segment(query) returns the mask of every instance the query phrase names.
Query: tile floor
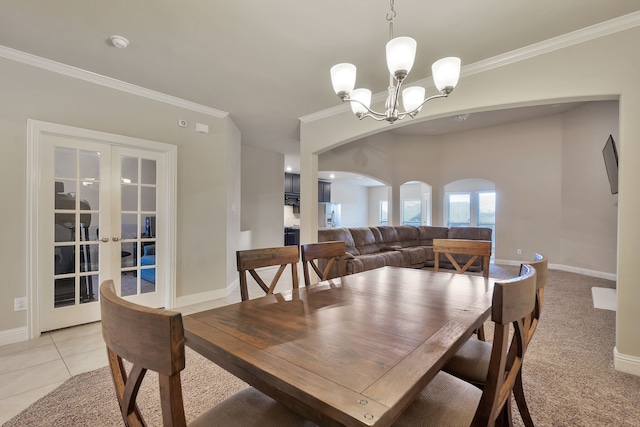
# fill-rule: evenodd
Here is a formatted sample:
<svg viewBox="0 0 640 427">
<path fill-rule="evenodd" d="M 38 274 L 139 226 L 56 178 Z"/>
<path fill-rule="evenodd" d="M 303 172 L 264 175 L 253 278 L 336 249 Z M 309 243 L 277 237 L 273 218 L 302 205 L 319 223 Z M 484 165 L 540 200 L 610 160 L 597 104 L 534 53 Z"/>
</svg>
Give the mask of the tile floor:
<svg viewBox="0 0 640 427">
<path fill-rule="evenodd" d="M 30 341 L 0 346 L 0 425 L 12 418 L 34 402 L 54 389 L 72 376 L 102 367 L 108 364 L 100 323 L 97 322 L 65 329 L 44 333 L 38 338 Z M 179 308 L 177 310 L 186 315 L 212 308 L 230 304 L 240 301 L 240 292 L 237 288 L 228 297 Z M 257 284 L 249 283 L 249 297 L 253 298 L 264 294 Z M 284 274 L 278 285 L 279 289 L 290 287 L 291 280 L 286 283 Z M 269 279 L 265 276 L 264 281 Z"/>
</svg>

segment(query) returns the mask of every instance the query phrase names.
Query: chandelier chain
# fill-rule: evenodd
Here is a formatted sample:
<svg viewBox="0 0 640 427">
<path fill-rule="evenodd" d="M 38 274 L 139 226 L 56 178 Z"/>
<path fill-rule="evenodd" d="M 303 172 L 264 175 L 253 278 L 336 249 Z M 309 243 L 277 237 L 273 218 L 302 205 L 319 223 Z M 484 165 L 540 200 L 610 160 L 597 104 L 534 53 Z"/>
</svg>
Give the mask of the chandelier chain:
<svg viewBox="0 0 640 427">
<path fill-rule="evenodd" d="M 390 11 L 387 13 L 386 18 L 387 21 L 392 22 L 396 17 L 396 13 L 394 7 L 394 0 L 390 0 Z"/>
<path fill-rule="evenodd" d="M 397 15 L 394 6 L 395 1 L 394 0 L 390 0 L 390 10 L 386 15 L 386 20 L 388 21 L 389 25 L 389 40 L 393 40 L 393 27 L 394 21 Z"/>
</svg>

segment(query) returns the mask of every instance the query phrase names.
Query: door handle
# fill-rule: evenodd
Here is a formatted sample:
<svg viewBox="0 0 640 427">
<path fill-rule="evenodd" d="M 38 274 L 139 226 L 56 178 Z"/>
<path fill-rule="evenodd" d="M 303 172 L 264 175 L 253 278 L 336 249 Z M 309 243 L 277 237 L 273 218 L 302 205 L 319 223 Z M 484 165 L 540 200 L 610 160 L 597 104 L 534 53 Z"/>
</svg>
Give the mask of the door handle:
<svg viewBox="0 0 640 427">
<path fill-rule="evenodd" d="M 100 240 L 105 243 L 109 241 L 109 238 L 108 237 L 104 237 L 101 239 Z"/>
<path fill-rule="evenodd" d="M 120 240 L 120 237 L 118 236 L 113 236 L 112 239 L 115 243 L 116 242 Z"/>
</svg>

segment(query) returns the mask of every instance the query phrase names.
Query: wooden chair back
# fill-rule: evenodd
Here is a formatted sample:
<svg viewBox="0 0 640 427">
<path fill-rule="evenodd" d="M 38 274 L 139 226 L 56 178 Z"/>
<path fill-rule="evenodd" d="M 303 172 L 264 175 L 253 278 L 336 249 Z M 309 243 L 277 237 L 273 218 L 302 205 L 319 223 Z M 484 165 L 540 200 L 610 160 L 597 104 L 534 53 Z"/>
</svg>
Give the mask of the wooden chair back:
<svg viewBox="0 0 640 427">
<path fill-rule="evenodd" d="M 263 290 L 268 294 L 273 294 L 276 285 L 287 266 L 291 265 L 293 288 L 298 289 L 298 275 L 297 266 L 299 259 L 298 246 L 285 246 L 279 247 L 244 250 L 236 252 L 237 258 L 237 269 L 239 273 L 241 296 L 242 302 L 249 299 L 247 283 L 247 271 Z M 278 270 L 268 286 L 255 270 L 257 269 L 271 266 L 279 266 Z"/>
<path fill-rule="evenodd" d="M 108 359 L 120 409 L 125 425 L 130 427 L 145 426 L 145 422 L 136 403 L 138 392 L 147 370 L 158 372 L 163 426 L 186 426 L 180 375 L 185 366 L 184 332 L 181 314 L 160 309 L 153 309 L 135 304 L 118 297 L 112 279 L 102 282 L 100 289 L 100 300 L 102 320 L 102 330 L 107 349 Z M 127 375 L 123 359 L 133 364 Z"/>
<path fill-rule="evenodd" d="M 346 245 L 344 241 L 329 241 L 326 242 L 306 244 L 301 246 L 301 256 L 303 265 L 305 285 L 307 286 L 311 285 L 311 280 L 309 270 L 310 266 L 313 270 L 321 282 L 334 277 L 329 277 L 333 266 L 337 265 L 338 277 L 344 277 L 346 258 Z"/>
<path fill-rule="evenodd" d="M 475 414 L 472 426 L 485 426 L 494 425 L 499 416 L 502 423 L 510 419 L 510 396 L 516 382 L 521 380 L 521 367 L 527 347 L 527 338 L 524 324 L 525 318 L 534 310 L 536 291 L 536 271 L 530 265 L 524 264 L 521 268 L 521 275 L 517 278 L 496 282 L 494 287 L 491 318 L 495 326 L 489 367 L 481 399 Z M 511 327 L 513 331 L 513 338 L 509 338 Z"/>
<path fill-rule="evenodd" d="M 535 268 L 537 277 L 536 282 L 536 301 L 534 309 L 531 314 L 526 320 L 527 334 L 527 342 L 530 342 L 538 324 L 541 314 L 544 296 L 544 290 L 547 281 L 548 263 L 548 258 L 541 254 L 537 253 L 535 255 L 535 261 L 528 263 L 530 265 Z M 521 266 L 521 275 L 522 271 L 523 266 Z"/>
<path fill-rule="evenodd" d="M 433 239 L 434 265 L 434 270 L 439 271 L 439 261 L 441 253 L 445 255 L 454 267 L 458 273 L 465 273 L 472 264 L 480 257 L 482 257 L 482 271 L 485 278 L 489 278 L 489 268 L 491 253 L 491 241 L 487 240 L 448 239 Z M 471 255 L 471 257 L 465 265 L 461 267 L 453 256 L 454 254 Z"/>
</svg>

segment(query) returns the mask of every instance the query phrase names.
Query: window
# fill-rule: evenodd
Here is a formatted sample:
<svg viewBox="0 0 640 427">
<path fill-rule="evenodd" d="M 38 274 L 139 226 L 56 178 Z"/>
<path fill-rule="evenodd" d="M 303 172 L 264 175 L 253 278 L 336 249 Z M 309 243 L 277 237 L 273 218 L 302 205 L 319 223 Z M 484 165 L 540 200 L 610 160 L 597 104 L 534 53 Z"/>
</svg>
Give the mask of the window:
<svg viewBox="0 0 640 427">
<path fill-rule="evenodd" d="M 448 227 L 454 227 L 471 226 L 471 193 L 452 193 L 448 195 Z"/>
<path fill-rule="evenodd" d="M 388 201 L 384 200 L 386 201 L 380 201 L 379 222 L 380 225 L 388 225 Z"/>
<path fill-rule="evenodd" d="M 495 207 L 496 197 L 495 192 L 478 192 L 478 222 L 477 220 L 478 226 L 495 226 Z"/>
<path fill-rule="evenodd" d="M 422 210 L 421 207 L 421 199 L 408 199 L 406 200 L 402 200 L 402 225 L 408 225 L 417 226 L 421 225 Z"/>
</svg>

